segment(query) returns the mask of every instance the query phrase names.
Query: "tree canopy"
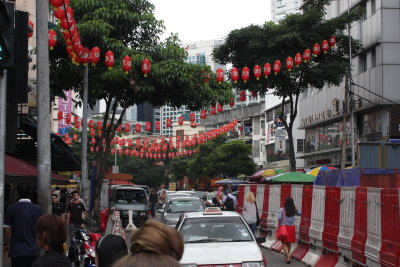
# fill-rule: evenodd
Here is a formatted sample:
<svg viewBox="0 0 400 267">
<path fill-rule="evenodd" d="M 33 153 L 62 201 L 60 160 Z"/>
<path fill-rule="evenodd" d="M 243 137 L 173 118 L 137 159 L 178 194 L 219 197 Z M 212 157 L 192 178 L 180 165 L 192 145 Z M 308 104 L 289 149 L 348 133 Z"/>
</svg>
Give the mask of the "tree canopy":
<svg viewBox="0 0 400 267">
<path fill-rule="evenodd" d="M 237 87 L 242 90 L 249 90 L 261 92 L 271 91 L 282 99 L 282 114 L 290 113 L 290 120 L 284 120 L 285 128 L 288 134 L 291 153 L 291 168 L 294 169 L 296 165 L 295 161 L 292 131 L 294 121 L 297 115 L 297 107 L 299 96 L 307 87 L 321 88 L 326 85 L 340 85 L 344 77 L 349 71 L 349 36 L 343 32 L 348 24 L 360 18 L 362 10 L 358 8 L 353 9 L 349 14 L 346 13 L 331 19 L 326 19 L 326 8 L 332 0 L 309 0 L 302 6 L 303 14 L 291 14 L 278 23 L 269 22 L 262 25 L 252 25 L 239 29 L 230 32 L 222 45 L 214 49 L 213 56 L 215 61 L 222 64 L 231 63 L 236 67 L 241 68 L 245 66 L 251 67 L 257 65 L 264 66 L 268 61 L 272 66 L 277 59 L 283 63 L 279 75 L 271 75 L 266 79 L 256 80 L 251 74 L 248 82 L 239 81 Z M 313 45 L 328 39 L 331 35 L 336 35 L 337 43 L 326 54 L 322 52 L 308 62 L 304 62 L 290 71 L 286 69 L 285 63 L 288 56 L 294 57 L 296 53 L 302 54 L 307 48 L 312 51 Z M 351 38 L 353 55 L 362 47 L 359 42 Z M 289 99 L 290 110 L 284 110 L 284 101 Z"/>
</svg>

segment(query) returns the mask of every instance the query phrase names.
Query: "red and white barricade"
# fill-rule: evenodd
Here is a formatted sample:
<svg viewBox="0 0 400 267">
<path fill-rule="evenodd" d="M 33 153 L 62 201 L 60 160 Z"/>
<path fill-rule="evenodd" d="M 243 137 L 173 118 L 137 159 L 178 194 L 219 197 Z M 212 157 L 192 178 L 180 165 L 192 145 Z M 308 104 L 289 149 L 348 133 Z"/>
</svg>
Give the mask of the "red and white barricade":
<svg viewBox="0 0 400 267">
<path fill-rule="evenodd" d="M 267 235 L 269 231 L 268 226 L 268 221 L 267 223 L 268 218 L 269 206 L 270 186 L 271 185 L 265 185 L 264 188 L 263 204 L 262 209 L 260 214 L 259 212 L 260 220 L 260 230 L 261 234 L 263 234 Z M 259 209 L 261 208 L 259 207 L 258 207 Z"/>
<path fill-rule="evenodd" d="M 317 246 L 310 246 L 310 249 L 302 259 L 305 264 L 313 266 L 317 263 L 321 256 L 322 252 L 319 248 L 323 247 L 322 246 L 322 237 L 324 226 L 325 204 L 325 186 L 314 186 L 313 189 L 311 216 L 311 223 L 310 227 L 309 232 L 310 245 L 314 244 Z"/>
<path fill-rule="evenodd" d="M 292 256 L 298 260 L 302 260 L 309 250 L 310 246 L 309 230 L 311 225 L 311 218 L 313 198 L 313 185 L 304 185 L 302 189 L 301 214 L 301 218 L 299 228 L 299 244 L 296 249 L 292 252 Z"/>
<path fill-rule="evenodd" d="M 280 194 L 281 190 L 281 186 L 279 185 L 271 185 L 269 189 L 270 195 L 269 194 L 268 210 L 267 227 L 269 231 L 269 234 L 266 239 L 266 242 L 261 245 L 268 248 L 271 248 L 274 243 L 276 242 L 275 233 L 278 226 L 278 220 L 277 220 L 279 208 L 281 207 Z"/>
<path fill-rule="evenodd" d="M 245 185 L 239 185 L 238 188 L 238 198 L 237 196 L 238 205 L 236 211 L 241 214 L 243 210 L 244 201 L 244 197 Z"/>
<path fill-rule="evenodd" d="M 380 266 L 379 261 L 379 253 L 381 246 L 381 238 L 382 240 L 381 231 L 381 209 L 382 205 L 381 200 L 381 188 L 368 188 L 368 193 L 367 197 L 368 205 L 367 216 L 368 220 L 368 226 L 367 239 L 365 247 L 365 253 L 367 266 L 375 267 Z"/>
<path fill-rule="evenodd" d="M 256 197 L 256 201 L 259 217 L 260 215 L 260 221 L 261 223 L 261 218 L 263 209 L 264 201 L 264 192 L 267 185 L 262 184 L 258 184 L 260 185 L 257 185 L 257 192 L 255 196 Z"/>
</svg>

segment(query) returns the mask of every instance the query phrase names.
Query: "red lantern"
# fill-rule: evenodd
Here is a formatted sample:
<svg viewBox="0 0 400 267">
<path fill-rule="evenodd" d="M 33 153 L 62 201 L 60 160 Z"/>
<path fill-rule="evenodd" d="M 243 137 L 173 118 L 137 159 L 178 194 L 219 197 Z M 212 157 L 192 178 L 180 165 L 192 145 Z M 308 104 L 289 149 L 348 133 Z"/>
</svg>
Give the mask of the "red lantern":
<svg viewBox="0 0 400 267">
<path fill-rule="evenodd" d="M 151 123 L 150 122 L 146 122 L 145 125 L 145 130 L 149 132 L 151 131 Z"/>
<path fill-rule="evenodd" d="M 222 105 L 218 103 L 217 106 L 217 110 L 220 114 L 223 110 L 223 106 Z"/>
<path fill-rule="evenodd" d="M 70 124 L 71 122 L 71 114 L 69 113 L 67 114 L 66 115 L 66 124 Z"/>
<path fill-rule="evenodd" d="M 115 148 L 111 148 L 111 154 L 114 155 L 115 153 Z"/>
<path fill-rule="evenodd" d="M 126 142 L 124 138 L 121 138 L 119 141 L 119 145 L 121 146 L 125 146 Z"/>
<path fill-rule="evenodd" d="M 105 65 L 109 68 L 107 69 L 112 69 L 112 68 L 114 64 L 114 53 L 110 50 L 105 53 Z"/>
<path fill-rule="evenodd" d="M 96 124 L 96 128 L 99 130 L 102 129 L 102 122 L 100 121 L 99 120 Z"/>
<path fill-rule="evenodd" d="M 230 72 L 231 76 L 231 80 L 235 83 L 237 83 L 237 82 L 239 78 L 239 73 L 237 68 L 232 68 Z"/>
<path fill-rule="evenodd" d="M 292 71 L 291 70 L 293 67 L 293 58 L 289 56 L 286 60 L 286 66 L 288 70 L 288 71 Z"/>
<path fill-rule="evenodd" d="M 301 63 L 302 61 L 302 55 L 299 53 L 298 52 L 295 56 L 295 63 L 298 68 Z"/>
<path fill-rule="evenodd" d="M 331 47 L 335 46 L 336 42 L 336 35 L 335 37 L 334 35 L 330 37 L 329 40 L 329 44 Z"/>
<path fill-rule="evenodd" d="M 28 38 L 31 38 L 33 35 L 34 26 L 33 22 L 29 20 L 28 23 L 29 27 L 30 25 L 32 29 L 32 31 L 29 31 L 28 36 Z"/>
<path fill-rule="evenodd" d="M 199 125 L 198 124 L 194 122 L 189 125 L 193 128 L 195 128 Z"/>
<path fill-rule="evenodd" d="M 224 80 L 224 72 L 222 68 L 218 68 L 216 71 L 216 79 L 219 84 L 221 84 Z"/>
<path fill-rule="evenodd" d="M 141 63 L 141 68 L 142 72 L 144 75 L 144 77 L 147 77 L 150 72 L 151 63 L 146 57 Z"/>
<path fill-rule="evenodd" d="M 96 144 L 96 140 L 93 136 L 91 139 L 91 144 Z"/>
<path fill-rule="evenodd" d="M 234 98 L 230 98 L 229 106 L 232 107 L 234 107 L 235 103 L 235 102 Z"/>
<path fill-rule="evenodd" d="M 78 135 L 77 134 L 73 134 L 73 140 L 76 141 L 78 140 Z"/>
<path fill-rule="evenodd" d="M 329 49 L 329 45 L 327 40 L 323 40 L 322 45 L 322 50 L 324 51 L 325 55 Z"/>
<path fill-rule="evenodd" d="M 166 121 L 166 127 L 169 127 L 167 128 L 172 127 L 172 120 L 169 118 L 167 118 Z"/>
<path fill-rule="evenodd" d="M 141 130 L 141 126 L 140 123 L 137 123 L 135 126 L 135 130 L 138 134 Z"/>
<path fill-rule="evenodd" d="M 241 91 L 240 94 L 240 101 L 242 102 L 246 101 L 246 92 L 245 91 Z"/>
<path fill-rule="evenodd" d="M 89 120 L 88 125 L 89 128 L 93 128 L 94 126 L 94 121 L 93 120 Z"/>
<path fill-rule="evenodd" d="M 49 30 L 48 33 L 48 44 L 50 48 L 50 50 L 53 50 L 53 47 L 56 45 L 57 41 L 57 36 L 55 31 L 53 30 Z"/>
<path fill-rule="evenodd" d="M 306 49 L 303 54 L 304 62 L 308 62 L 310 60 L 311 56 L 311 51 L 308 49 Z"/>
<path fill-rule="evenodd" d="M 97 63 L 99 62 L 100 58 L 100 49 L 96 46 L 91 49 L 91 53 L 92 57 L 91 58 L 91 62 L 93 66 Z"/>
<path fill-rule="evenodd" d="M 130 124 L 129 123 L 125 123 L 125 132 L 129 133 L 130 131 Z"/>
<path fill-rule="evenodd" d="M 184 117 L 183 116 L 179 116 L 178 119 L 178 123 L 179 125 L 183 125 L 184 119 Z"/>
<path fill-rule="evenodd" d="M 73 18 L 73 10 L 69 5 L 66 9 L 66 17 L 68 21 L 71 21 Z"/>
<path fill-rule="evenodd" d="M 255 65 L 253 69 L 254 76 L 258 81 L 261 76 L 261 67 L 259 65 Z"/>
<path fill-rule="evenodd" d="M 94 151 L 94 147 L 92 146 L 90 146 L 90 152 L 93 153 Z"/>
<path fill-rule="evenodd" d="M 63 19 L 67 17 L 66 16 L 65 12 L 63 8 L 60 7 L 58 8 L 54 11 L 54 16 L 59 19 Z"/>
<path fill-rule="evenodd" d="M 252 97 L 257 97 L 257 92 L 255 91 L 251 91 Z"/>
<path fill-rule="evenodd" d="M 123 69 L 126 74 L 128 74 L 129 70 L 130 71 L 132 67 L 132 62 L 130 57 L 129 56 L 125 56 L 123 59 Z"/>
<path fill-rule="evenodd" d="M 118 154 L 121 155 L 123 154 L 123 150 L 122 149 L 118 149 Z"/>
<path fill-rule="evenodd" d="M 128 156 L 129 156 L 130 151 L 127 147 L 125 150 L 125 155 Z"/>
<path fill-rule="evenodd" d="M 274 64 L 273 69 L 276 76 L 280 71 L 281 67 L 281 63 L 280 60 L 276 60 Z"/>
<path fill-rule="evenodd" d="M 196 118 L 195 119 L 195 114 L 194 113 L 190 113 L 190 122 L 195 122 Z"/>
<path fill-rule="evenodd" d="M 265 78 L 268 78 L 269 75 L 271 75 L 272 69 L 270 64 L 268 63 L 267 62 L 264 66 L 264 74 Z"/>
<path fill-rule="evenodd" d="M 94 128 L 90 128 L 89 133 L 92 137 L 93 136 L 95 135 L 95 131 Z"/>
<path fill-rule="evenodd" d="M 160 131 L 160 121 L 156 121 L 155 123 L 155 127 L 156 131 Z"/>
<path fill-rule="evenodd" d="M 62 111 L 58 111 L 57 116 L 58 120 L 62 120 L 63 118 L 63 112 Z"/>
<path fill-rule="evenodd" d="M 243 67 L 242 72 L 242 81 L 243 79 L 244 83 L 248 83 L 247 82 L 249 79 L 249 68 L 247 67 Z"/>
<path fill-rule="evenodd" d="M 123 126 L 119 125 L 116 130 L 119 134 L 120 133 L 122 128 L 122 127 Z"/>
<path fill-rule="evenodd" d="M 313 47 L 313 56 L 317 57 L 320 52 L 320 46 L 317 42 Z"/>
<path fill-rule="evenodd" d="M 200 115 L 201 119 L 206 119 L 207 115 L 207 110 L 201 110 L 201 111 Z"/>
<path fill-rule="evenodd" d="M 216 114 L 216 110 L 215 106 L 211 106 L 210 108 L 210 112 L 213 116 L 214 115 Z"/>
<path fill-rule="evenodd" d="M 63 5 L 64 1 L 62 0 L 50 0 L 50 4 L 54 7 L 61 7 L 59 6 Z"/>
</svg>

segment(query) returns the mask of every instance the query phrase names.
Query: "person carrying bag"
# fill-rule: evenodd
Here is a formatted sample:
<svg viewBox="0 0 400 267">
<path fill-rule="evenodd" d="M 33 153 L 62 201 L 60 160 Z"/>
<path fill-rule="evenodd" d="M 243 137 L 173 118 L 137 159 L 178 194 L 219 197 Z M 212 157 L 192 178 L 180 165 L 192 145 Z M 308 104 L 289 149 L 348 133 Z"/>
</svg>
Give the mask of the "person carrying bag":
<svg viewBox="0 0 400 267">
<path fill-rule="evenodd" d="M 291 197 L 288 197 L 285 201 L 284 207 L 280 207 L 278 215 L 278 220 L 279 226 L 275 234 L 277 239 L 282 242 L 282 245 L 286 255 L 286 263 L 289 264 L 291 263 L 291 243 L 296 242 L 296 235 L 294 221 L 294 216 L 302 214 L 297 210 Z"/>
</svg>

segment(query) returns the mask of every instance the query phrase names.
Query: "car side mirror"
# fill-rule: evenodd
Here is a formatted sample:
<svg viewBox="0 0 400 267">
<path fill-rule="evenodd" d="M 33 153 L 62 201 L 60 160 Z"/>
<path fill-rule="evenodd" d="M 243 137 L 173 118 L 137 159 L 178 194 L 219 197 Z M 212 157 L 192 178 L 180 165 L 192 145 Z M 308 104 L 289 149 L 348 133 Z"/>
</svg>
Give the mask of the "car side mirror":
<svg viewBox="0 0 400 267">
<path fill-rule="evenodd" d="M 260 236 L 258 237 L 256 237 L 256 242 L 259 243 L 264 243 L 266 241 L 266 237 Z"/>
<path fill-rule="evenodd" d="M 158 213 L 164 213 L 164 209 L 157 209 Z"/>
</svg>

